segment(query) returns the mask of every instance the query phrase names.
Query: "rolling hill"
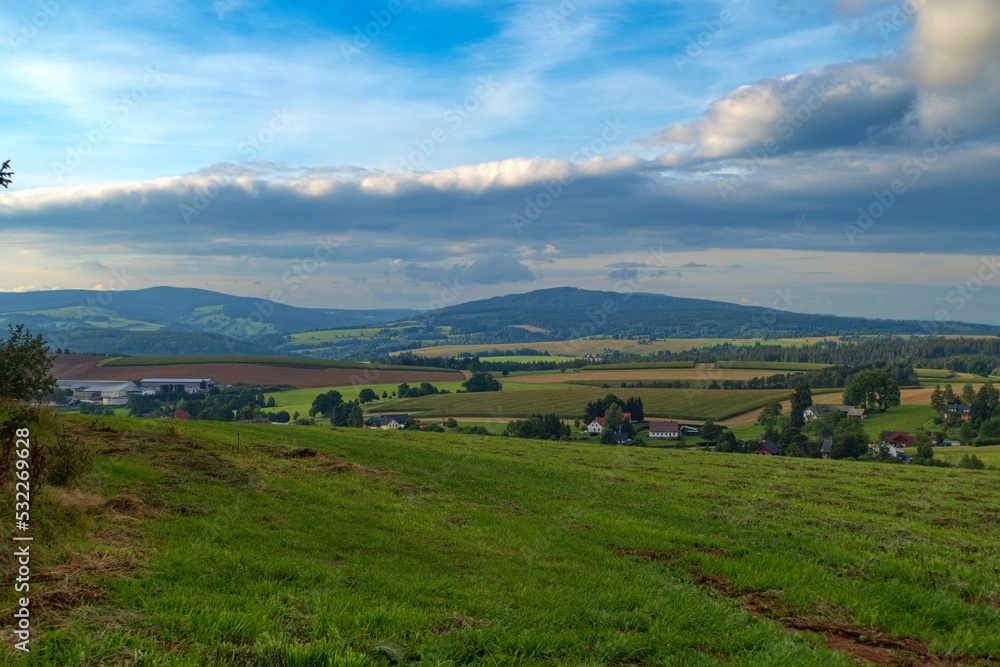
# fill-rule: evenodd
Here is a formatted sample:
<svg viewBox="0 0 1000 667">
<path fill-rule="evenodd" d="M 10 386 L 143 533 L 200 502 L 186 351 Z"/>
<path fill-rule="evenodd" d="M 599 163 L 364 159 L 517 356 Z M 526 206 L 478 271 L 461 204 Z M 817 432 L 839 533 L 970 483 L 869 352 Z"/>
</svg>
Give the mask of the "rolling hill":
<svg viewBox="0 0 1000 667">
<path fill-rule="evenodd" d="M 707 300 L 674 297 L 660 294 L 603 292 L 564 287 L 498 297 L 451 306 L 432 313 L 429 318 L 434 324 L 450 326 L 453 335 L 495 336 L 498 342 L 517 342 L 532 340 L 563 340 L 596 335 L 651 336 L 666 338 L 713 337 L 784 337 L 901 334 L 930 334 L 998 335 L 1000 330 L 998 326 L 957 322 L 937 323 L 931 332 L 925 322 L 807 314 Z"/>
<path fill-rule="evenodd" d="M 0 294 L 0 324 L 25 324 L 33 331 L 43 332 L 51 347 L 90 353 L 183 355 L 188 354 L 276 354 L 365 361 L 387 353 L 438 344 L 496 344 L 567 340 L 593 336 L 677 338 L 777 338 L 919 334 L 1000 335 L 999 326 L 958 322 L 934 323 L 933 328 L 923 322 L 808 314 L 657 294 L 602 292 L 563 287 L 473 301 L 429 312 L 400 309 L 350 310 L 304 308 L 197 289 L 159 287 L 133 291 L 107 292 L 76 290 Z M 339 329 L 332 334 L 293 339 L 291 333 Z"/>
<path fill-rule="evenodd" d="M 380 310 L 352 310 L 300 308 L 262 299 L 233 296 L 201 289 L 166 287 L 155 287 L 131 291 L 56 290 L 19 293 L 0 293 L 0 322 L 23 323 L 31 328 L 45 331 L 64 330 L 68 328 L 138 332 L 156 331 L 255 335 L 273 333 L 292 333 L 311 329 L 368 326 L 406 318 L 416 311 L 402 309 Z"/>
</svg>

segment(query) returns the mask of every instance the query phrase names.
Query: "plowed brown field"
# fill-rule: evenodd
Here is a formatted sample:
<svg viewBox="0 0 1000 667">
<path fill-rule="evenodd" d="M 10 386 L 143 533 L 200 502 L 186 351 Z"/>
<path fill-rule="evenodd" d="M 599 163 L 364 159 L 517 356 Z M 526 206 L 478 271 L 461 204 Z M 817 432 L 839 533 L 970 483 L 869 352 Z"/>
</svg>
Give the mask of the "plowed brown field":
<svg viewBox="0 0 1000 667">
<path fill-rule="evenodd" d="M 145 366 L 111 366 L 103 367 L 98 364 L 106 357 L 82 355 L 57 355 L 53 363 L 52 375 L 60 380 L 125 381 L 146 378 L 209 378 L 219 384 L 286 385 L 298 388 L 313 388 L 362 384 L 416 382 L 443 382 L 463 379 L 461 374 L 446 372 L 366 369 L 310 368 L 292 366 L 231 363 L 188 364 Z"/>
</svg>

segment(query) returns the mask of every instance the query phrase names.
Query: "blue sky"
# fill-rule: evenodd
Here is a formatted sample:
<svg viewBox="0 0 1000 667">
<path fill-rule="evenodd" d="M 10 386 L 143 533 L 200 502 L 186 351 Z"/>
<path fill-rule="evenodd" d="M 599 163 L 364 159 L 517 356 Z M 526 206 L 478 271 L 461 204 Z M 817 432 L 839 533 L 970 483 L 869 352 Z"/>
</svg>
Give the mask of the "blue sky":
<svg viewBox="0 0 1000 667">
<path fill-rule="evenodd" d="M 1000 118 L 1000 13 L 993 0 L 754 0 L 642 2 L 432 0 L 428 2 L 280 3 L 256 0 L 118 4 L 49 0 L 27 3 L 0 18 L 1 158 L 13 160 L 15 183 L 0 199 L 0 291 L 69 288 L 135 289 L 162 284 L 198 287 L 316 307 L 426 307 L 558 285 L 665 293 L 814 312 L 1000 323 L 1000 270 L 996 268 Z"/>
</svg>

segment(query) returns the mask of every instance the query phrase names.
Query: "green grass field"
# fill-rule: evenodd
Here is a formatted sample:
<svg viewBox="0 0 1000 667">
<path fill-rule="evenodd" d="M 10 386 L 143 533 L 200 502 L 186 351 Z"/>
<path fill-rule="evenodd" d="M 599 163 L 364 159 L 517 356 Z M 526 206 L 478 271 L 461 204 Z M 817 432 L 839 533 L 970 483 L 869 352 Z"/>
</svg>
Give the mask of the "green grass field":
<svg viewBox="0 0 1000 667">
<path fill-rule="evenodd" d="M 1000 446 L 975 447 L 969 446 L 953 446 L 949 447 L 937 447 L 934 449 L 935 453 L 935 458 L 939 458 L 955 464 L 966 454 L 975 455 L 989 465 L 1000 467 Z"/>
<path fill-rule="evenodd" d="M 955 372 L 945 369 L 927 369 L 919 368 L 914 369 L 919 379 L 944 380 L 955 376 Z"/>
<path fill-rule="evenodd" d="M 929 431 L 934 428 L 933 422 L 936 412 L 933 407 L 920 405 L 901 405 L 889 409 L 886 413 L 873 412 L 863 421 L 865 430 L 873 442 L 877 442 L 879 434 L 883 431 L 908 431 L 912 436 L 918 427 L 923 427 Z"/>
<path fill-rule="evenodd" d="M 292 342 L 296 344 L 304 344 L 330 342 L 347 339 L 362 339 L 371 337 L 383 329 L 380 327 L 372 327 L 370 328 L 340 329 L 334 330 L 312 331 L 293 334 L 291 337 Z"/>
<path fill-rule="evenodd" d="M 363 388 L 372 388 L 380 397 L 383 392 L 390 394 L 397 390 L 399 383 L 388 383 L 386 384 L 356 385 L 333 386 L 321 388 L 296 389 L 279 392 L 267 393 L 266 397 L 275 399 L 277 410 L 283 410 L 293 413 L 297 411 L 305 417 L 317 395 L 333 390 L 340 392 L 345 401 L 350 401 L 356 399 Z M 440 382 L 432 383 L 437 388 L 453 392 L 462 389 L 462 381 Z M 376 410 L 387 401 L 380 401 L 368 404 L 366 408 Z M 419 386 L 419 382 L 409 384 Z"/>
<path fill-rule="evenodd" d="M 268 393 L 266 397 L 274 397 L 277 407 L 268 410 L 285 410 L 292 414 L 297 411 L 305 417 L 317 395 L 333 390 L 340 392 L 345 401 L 355 400 L 363 388 L 371 388 L 380 396 L 384 392 L 390 395 L 398 389 L 399 383 L 386 383 L 384 384 L 371 384 L 332 386 L 323 388 L 298 389 Z M 510 392 L 570 389 L 568 385 L 546 385 L 503 380 L 504 391 Z M 370 412 L 386 412 L 395 411 L 394 402 L 380 400 L 363 406 Z M 462 381 L 431 382 L 436 388 L 454 393 L 463 390 Z M 410 386 L 419 386 L 420 382 L 410 382 Z"/>
<path fill-rule="evenodd" d="M 819 370 L 827 367 L 831 364 L 798 362 L 771 362 L 749 361 L 717 361 L 716 366 L 723 369 L 738 369 L 761 370 L 784 372 Z"/>
<path fill-rule="evenodd" d="M 526 417 L 538 413 L 554 413 L 563 418 L 572 419 L 582 415 L 587 403 L 611 393 L 623 398 L 638 396 L 642 398 L 647 417 L 667 417 L 697 420 L 719 420 L 738 415 L 789 397 L 791 392 L 786 390 L 712 390 L 690 389 L 608 389 L 578 386 L 570 389 L 552 389 L 546 384 L 544 389 L 533 391 L 508 391 L 421 397 L 387 402 L 380 410 L 396 412 L 412 412 L 418 417 L 429 416 L 480 417 Z"/>
<path fill-rule="evenodd" d="M 586 366 L 586 370 L 590 371 L 607 370 L 635 370 L 658 369 L 691 369 L 695 367 L 695 361 L 674 361 L 672 362 L 641 362 L 617 364 L 594 364 Z"/>
<path fill-rule="evenodd" d="M 1000 658 L 1000 472 L 744 456 L 664 449 L 603 447 L 436 434 L 103 419 L 100 432 L 93 419 L 73 418 L 69 434 L 96 452 L 90 472 L 73 492 L 47 486 L 32 513 L 32 651 L 16 664 L 59 667 L 70 665 L 322 665 L 373 666 L 404 662 L 429 666 L 776 665 L 847 667 L 855 654 L 886 664 L 975 664 Z M 15 591 L 4 585 L 0 600 L 9 619 Z M 0 647 L 3 664 L 15 663 L 9 635 Z M 12 500 L 6 493 L 0 510 L 10 517 Z M 291 456 L 294 450 L 309 447 L 315 456 Z M 6 520 L 0 538 L 10 544 Z"/>
<path fill-rule="evenodd" d="M 576 358 L 556 355 L 543 356 L 533 355 L 514 355 L 512 356 L 483 356 L 479 357 L 480 361 L 485 362 L 516 362 L 523 363 L 546 362 L 562 362 L 571 361 Z"/>
</svg>

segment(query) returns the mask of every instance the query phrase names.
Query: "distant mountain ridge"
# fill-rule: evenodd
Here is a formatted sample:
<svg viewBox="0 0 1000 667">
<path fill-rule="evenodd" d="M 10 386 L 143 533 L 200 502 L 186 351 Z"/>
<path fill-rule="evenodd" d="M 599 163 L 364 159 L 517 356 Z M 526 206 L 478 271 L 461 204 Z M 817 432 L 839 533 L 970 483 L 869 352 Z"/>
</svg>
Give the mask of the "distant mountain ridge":
<svg viewBox="0 0 1000 667">
<path fill-rule="evenodd" d="M 402 309 L 350 310 L 304 308 L 192 288 L 159 287 L 116 292 L 77 290 L 0 294 L 0 326 L 23 323 L 35 332 L 44 333 L 51 347 L 83 352 L 137 355 L 243 354 L 300 356 L 365 361 L 392 352 L 438 344 L 490 344 L 539 342 L 595 336 L 677 338 L 768 338 L 915 334 L 1000 335 L 1000 326 L 957 322 L 929 325 L 925 322 L 807 314 L 714 301 L 645 293 L 600 292 L 568 287 L 545 289 L 469 302 L 429 312 Z M 291 334 L 307 331 L 343 328 L 377 329 L 364 336 L 335 336 L 314 342 L 291 339 Z"/>
<path fill-rule="evenodd" d="M 912 320 L 891 320 L 796 313 L 783 310 L 647 293 L 624 293 L 592 291 L 569 287 L 561 287 L 503 296 L 451 306 L 429 314 L 428 319 L 438 325 L 450 326 L 453 335 L 477 335 L 487 337 L 504 332 L 504 336 L 525 340 L 558 340 L 597 335 L 652 336 L 665 338 L 726 337 L 734 338 L 918 334 L 999 335 L 1000 326 L 961 322 L 929 323 Z M 543 333 L 515 329 L 511 325 L 528 325 L 547 331 Z"/>
<path fill-rule="evenodd" d="M 17 293 L 0 293 L 0 322 L 25 323 L 29 328 L 47 331 L 73 329 L 117 330 L 126 332 L 179 331 L 247 336 L 274 333 L 293 333 L 305 330 L 375 325 L 408 317 L 417 311 L 405 309 L 358 310 L 303 308 L 276 303 L 268 300 L 234 296 L 212 291 L 192 288 L 154 287 L 131 291 L 60 290 Z"/>
</svg>

